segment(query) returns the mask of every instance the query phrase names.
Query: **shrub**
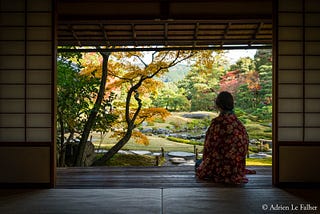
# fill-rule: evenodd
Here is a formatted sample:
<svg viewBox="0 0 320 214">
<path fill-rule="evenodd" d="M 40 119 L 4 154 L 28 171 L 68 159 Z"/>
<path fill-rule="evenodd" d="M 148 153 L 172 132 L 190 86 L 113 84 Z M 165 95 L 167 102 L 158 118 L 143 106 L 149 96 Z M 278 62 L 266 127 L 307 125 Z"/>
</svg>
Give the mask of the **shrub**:
<svg viewBox="0 0 320 214">
<path fill-rule="evenodd" d="M 203 145 L 203 143 L 201 142 L 193 141 L 185 139 L 173 137 L 167 137 L 168 140 L 180 143 L 188 144 L 193 145 Z"/>
</svg>

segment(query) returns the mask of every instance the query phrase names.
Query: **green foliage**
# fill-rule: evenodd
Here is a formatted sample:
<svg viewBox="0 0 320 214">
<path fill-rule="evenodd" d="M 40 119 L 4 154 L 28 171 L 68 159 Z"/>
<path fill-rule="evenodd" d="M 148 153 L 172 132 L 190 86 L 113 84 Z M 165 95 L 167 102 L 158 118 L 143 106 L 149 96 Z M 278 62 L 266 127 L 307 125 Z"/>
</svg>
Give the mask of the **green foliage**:
<svg viewBox="0 0 320 214">
<path fill-rule="evenodd" d="M 189 110 L 190 106 L 190 102 L 188 100 L 184 95 L 184 91 L 183 89 L 179 89 L 174 83 L 165 83 L 163 88 L 159 89 L 158 91 L 158 95 L 152 97 L 152 102 L 155 107 L 161 107 L 166 109 L 170 111 L 184 111 Z"/>
<path fill-rule="evenodd" d="M 180 88 L 184 89 L 185 93 L 185 97 L 191 102 L 190 111 L 204 110 L 204 111 L 212 109 L 213 105 L 213 100 L 218 90 L 218 85 L 220 77 L 224 74 L 224 70 L 221 64 L 220 57 L 222 57 L 218 54 L 213 57 L 213 64 L 209 65 L 212 67 L 207 67 L 203 65 L 195 64 L 191 67 L 191 69 L 184 79 L 178 82 L 177 85 Z"/>
<path fill-rule="evenodd" d="M 155 156 L 145 155 L 125 154 L 115 154 L 113 157 L 104 164 L 102 165 L 107 166 L 155 166 L 156 160 Z M 160 164 L 158 165 L 162 165 L 165 161 L 164 158 L 160 158 Z M 98 157 L 98 159 L 100 155 L 101 156 L 100 154 Z"/>
<path fill-rule="evenodd" d="M 249 57 L 243 57 L 239 59 L 236 63 L 236 64 L 230 66 L 230 70 L 239 70 L 243 73 L 249 72 L 250 71 L 255 70 L 255 65 L 253 60 Z"/>
<path fill-rule="evenodd" d="M 192 141 L 190 140 L 179 138 L 173 137 L 169 136 L 171 137 L 167 137 L 168 140 L 180 143 L 188 144 L 193 145 L 203 145 L 203 142 Z"/>
</svg>

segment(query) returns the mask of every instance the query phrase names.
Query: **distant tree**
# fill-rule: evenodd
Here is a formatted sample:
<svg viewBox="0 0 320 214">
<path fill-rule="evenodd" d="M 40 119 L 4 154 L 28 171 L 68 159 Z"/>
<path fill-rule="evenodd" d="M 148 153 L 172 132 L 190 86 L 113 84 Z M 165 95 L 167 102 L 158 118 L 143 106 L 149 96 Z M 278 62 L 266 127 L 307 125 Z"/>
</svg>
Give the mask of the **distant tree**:
<svg viewBox="0 0 320 214">
<path fill-rule="evenodd" d="M 152 104 L 156 107 L 160 107 L 164 108 L 169 111 L 189 111 L 190 107 L 190 103 L 188 99 L 184 96 L 185 92 L 184 89 L 180 88 L 177 87 L 175 83 L 171 82 L 167 83 L 163 83 L 164 86 L 160 88 L 157 92 L 152 98 Z"/>
<path fill-rule="evenodd" d="M 254 60 L 249 57 L 240 57 L 242 58 L 238 59 L 236 63 L 230 66 L 230 70 L 240 70 L 240 72 L 244 73 L 255 70 L 255 65 Z"/>
<path fill-rule="evenodd" d="M 220 51 L 215 52 L 211 51 L 202 51 L 195 59 L 193 65 L 191 69 L 184 79 L 178 82 L 178 87 L 185 89 L 185 96 L 190 100 L 191 104 L 191 111 L 204 110 L 211 110 L 213 105 L 213 100 L 219 88 L 219 80 L 221 76 L 225 73 L 225 69 L 226 59 L 224 55 L 224 52 Z"/>
<path fill-rule="evenodd" d="M 265 66 L 271 66 L 272 64 L 272 49 L 258 49 L 254 57 L 255 68 L 258 70 L 259 70 L 260 66 L 264 65 Z"/>
</svg>

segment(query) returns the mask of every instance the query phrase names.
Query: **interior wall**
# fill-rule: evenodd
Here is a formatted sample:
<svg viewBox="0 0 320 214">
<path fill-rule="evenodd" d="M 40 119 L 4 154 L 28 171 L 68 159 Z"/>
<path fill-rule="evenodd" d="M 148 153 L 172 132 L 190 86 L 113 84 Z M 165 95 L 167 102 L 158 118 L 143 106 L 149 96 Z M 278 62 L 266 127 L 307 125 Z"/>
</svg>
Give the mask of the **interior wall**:
<svg viewBox="0 0 320 214">
<path fill-rule="evenodd" d="M 0 43 L 0 155 L 1 159 L 0 168 L 1 174 L 0 183 L 5 184 L 23 183 L 38 184 L 50 186 L 54 186 L 54 150 L 55 146 L 54 119 L 54 95 L 55 91 L 54 87 L 55 52 L 54 39 L 54 17 L 53 2 L 50 0 L 1 0 Z"/>
<path fill-rule="evenodd" d="M 319 163 L 320 151 L 320 65 L 319 57 L 320 55 L 320 2 L 316 0 L 280 0 L 274 2 L 275 19 L 274 24 L 276 26 L 274 35 L 275 39 L 274 77 L 275 87 L 275 108 L 274 112 L 275 120 L 275 164 L 274 162 L 275 172 L 274 183 L 299 182 L 320 182 L 320 165 L 314 163 Z"/>
</svg>

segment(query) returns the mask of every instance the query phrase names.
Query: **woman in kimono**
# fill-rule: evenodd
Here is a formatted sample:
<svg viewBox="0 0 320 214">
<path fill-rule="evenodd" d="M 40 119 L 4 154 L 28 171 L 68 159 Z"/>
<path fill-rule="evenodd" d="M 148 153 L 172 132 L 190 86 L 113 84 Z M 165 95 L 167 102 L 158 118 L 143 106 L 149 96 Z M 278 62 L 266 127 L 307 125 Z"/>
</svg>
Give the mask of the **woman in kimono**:
<svg viewBox="0 0 320 214">
<path fill-rule="evenodd" d="M 234 101 L 232 96 L 229 92 L 223 91 L 217 97 L 215 103 L 216 107 L 220 112 L 219 116 L 213 119 L 210 126 L 207 131 L 204 144 L 203 157 L 201 161 L 196 164 L 196 174 L 199 179 L 203 179 L 210 180 L 214 182 L 223 183 L 239 184 L 248 182 L 248 179 L 245 177 L 246 173 L 255 173 L 254 171 L 246 170 L 246 157 L 248 150 L 248 146 L 249 142 L 248 135 L 244 126 L 236 116 L 233 111 L 234 107 Z"/>
</svg>

